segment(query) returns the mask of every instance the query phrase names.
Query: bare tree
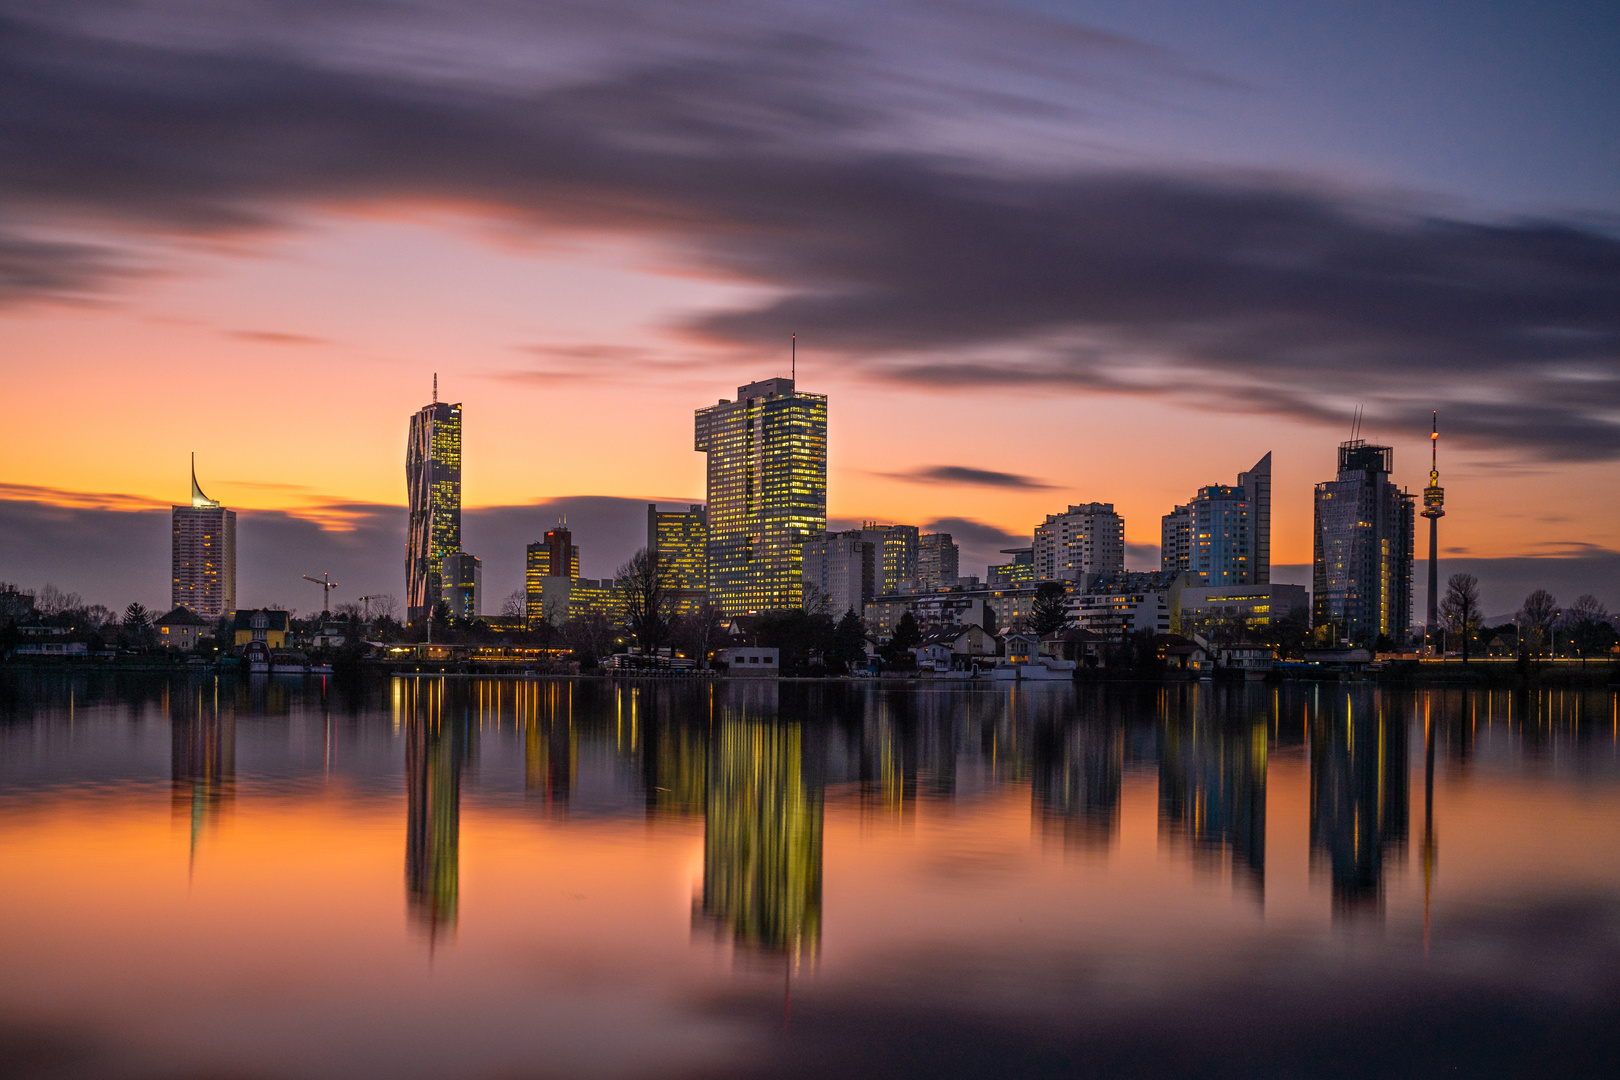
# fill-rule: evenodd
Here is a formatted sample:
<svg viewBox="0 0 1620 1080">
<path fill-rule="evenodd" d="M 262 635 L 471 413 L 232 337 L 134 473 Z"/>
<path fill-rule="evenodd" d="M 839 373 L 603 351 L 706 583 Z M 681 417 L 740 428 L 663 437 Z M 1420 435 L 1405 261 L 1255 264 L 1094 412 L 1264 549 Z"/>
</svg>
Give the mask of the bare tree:
<svg viewBox="0 0 1620 1080">
<path fill-rule="evenodd" d="M 623 605 L 625 626 L 640 646 L 644 655 L 652 657 L 667 639 L 671 620 L 669 571 L 657 550 L 639 549 L 615 574 L 615 588 Z"/>
<path fill-rule="evenodd" d="M 1550 643 L 1551 630 L 1559 614 L 1556 598 L 1545 589 L 1537 589 L 1526 597 L 1519 613 L 1519 621 L 1521 636 L 1528 632 L 1538 635 L 1537 649 Z"/>
<path fill-rule="evenodd" d="M 399 602 L 396 595 L 392 593 L 373 596 L 370 603 L 377 618 L 397 621 Z"/>
<path fill-rule="evenodd" d="M 1591 594 L 1583 594 L 1563 613 L 1563 621 L 1570 631 L 1571 643 L 1584 664 L 1589 654 L 1606 646 L 1614 631 L 1609 624 L 1611 616 L 1604 605 Z"/>
<path fill-rule="evenodd" d="M 1464 663 L 1469 660 L 1471 636 L 1478 629 L 1480 620 L 1480 601 L 1477 577 L 1466 573 L 1457 573 L 1448 579 L 1446 596 L 1441 601 L 1439 612 L 1447 631 L 1461 639 Z"/>
<path fill-rule="evenodd" d="M 831 596 L 819 586 L 809 581 L 802 584 L 802 607 L 806 614 L 813 615 L 829 615 L 831 611 Z"/>
<path fill-rule="evenodd" d="M 711 654 L 720 647 L 725 638 L 722 612 L 716 607 L 706 601 L 690 614 L 679 618 L 674 626 L 674 639 L 681 649 L 701 667 L 706 667 Z"/>
<path fill-rule="evenodd" d="M 35 606 L 41 615 L 52 616 L 75 610 L 82 607 L 82 599 L 78 594 L 64 591 L 48 582 L 40 590 L 35 600 Z"/>
<path fill-rule="evenodd" d="M 527 613 L 527 590 L 519 586 L 502 601 L 501 614 L 506 617 L 524 617 Z"/>
<path fill-rule="evenodd" d="M 338 604 L 333 610 L 333 614 L 341 618 L 348 619 L 361 620 L 363 616 L 362 606 L 357 602 L 351 601 Z"/>
</svg>

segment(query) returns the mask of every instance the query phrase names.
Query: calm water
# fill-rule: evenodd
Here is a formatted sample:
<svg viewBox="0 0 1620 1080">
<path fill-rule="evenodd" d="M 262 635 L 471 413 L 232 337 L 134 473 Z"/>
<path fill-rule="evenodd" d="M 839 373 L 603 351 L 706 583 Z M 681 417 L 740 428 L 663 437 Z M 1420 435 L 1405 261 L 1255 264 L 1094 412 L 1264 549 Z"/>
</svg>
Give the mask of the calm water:
<svg viewBox="0 0 1620 1080">
<path fill-rule="evenodd" d="M 0 696 L 0 1075 L 209 1077 L 1346 1076 L 1620 1076 L 1620 707 L 1613 693 L 1394 692 L 1359 686 L 988 687 L 971 690 L 811 684 L 629 687 L 596 682 L 400 681 L 358 694 L 302 682 L 10 678 Z"/>
</svg>

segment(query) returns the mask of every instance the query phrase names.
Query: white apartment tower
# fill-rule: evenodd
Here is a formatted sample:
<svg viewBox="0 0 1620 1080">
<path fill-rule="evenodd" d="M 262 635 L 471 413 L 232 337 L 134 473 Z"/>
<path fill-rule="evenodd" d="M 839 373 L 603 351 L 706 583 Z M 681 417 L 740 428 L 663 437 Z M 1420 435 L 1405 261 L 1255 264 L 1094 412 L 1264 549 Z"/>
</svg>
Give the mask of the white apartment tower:
<svg viewBox="0 0 1620 1080">
<path fill-rule="evenodd" d="M 1064 514 L 1048 515 L 1045 522 L 1035 529 L 1033 541 L 1034 576 L 1036 580 L 1084 581 L 1085 575 L 1122 572 L 1124 568 L 1124 526 L 1112 503 L 1091 503 L 1070 506 Z"/>
</svg>

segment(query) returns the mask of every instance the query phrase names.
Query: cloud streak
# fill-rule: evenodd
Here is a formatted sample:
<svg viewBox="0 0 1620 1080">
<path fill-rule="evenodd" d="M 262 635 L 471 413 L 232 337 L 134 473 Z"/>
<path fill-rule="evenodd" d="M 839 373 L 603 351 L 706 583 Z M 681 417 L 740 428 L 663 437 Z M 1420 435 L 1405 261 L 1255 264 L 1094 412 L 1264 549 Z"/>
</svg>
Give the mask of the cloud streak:
<svg viewBox="0 0 1620 1080">
<path fill-rule="evenodd" d="M 913 483 L 964 486 L 975 486 L 1023 490 L 1048 490 L 1054 487 L 1035 478 L 1018 474 L 962 466 L 938 465 L 917 468 L 906 472 L 876 474 L 889 478 Z"/>
<path fill-rule="evenodd" d="M 875 379 L 945 392 L 991 388 L 1157 397 L 1215 410 L 1337 422 L 1364 403 L 1373 432 L 1415 431 L 1436 406 L 1456 441 L 1536 460 L 1620 459 L 1620 239 L 1597 228 L 1556 221 L 1473 221 L 1299 178 L 1144 166 L 1105 169 L 1036 152 L 1129 95 L 1203 78 L 1159 51 L 1063 21 L 963 4 L 942 20 L 903 6 L 890 27 L 852 7 L 790 17 L 786 8 L 745 15 L 724 4 L 682 6 L 682 19 L 653 3 L 438 6 L 377 2 L 249 4 L 198 21 L 184 5 L 0 4 L 0 198 L 33 221 L 104 219 L 120 230 L 215 235 L 285 227 L 312 210 L 449 201 L 543 232 L 632 235 L 661 243 L 677 266 L 768 288 L 766 302 L 687 316 L 677 327 L 705 343 L 748 348 L 778 341 L 789 326 L 836 362 Z M 94 247 L 20 240 L 0 233 L 0 302 L 79 294 L 109 282 L 114 263 Z M 518 378 L 571 378 L 569 366 Z"/>
</svg>

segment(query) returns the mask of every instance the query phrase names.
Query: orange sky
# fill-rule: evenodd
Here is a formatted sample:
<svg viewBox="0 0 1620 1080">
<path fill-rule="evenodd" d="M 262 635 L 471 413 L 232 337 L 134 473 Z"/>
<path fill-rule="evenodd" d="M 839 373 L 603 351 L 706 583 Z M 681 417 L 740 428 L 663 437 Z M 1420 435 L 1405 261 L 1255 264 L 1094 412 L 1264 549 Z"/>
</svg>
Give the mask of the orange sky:
<svg viewBox="0 0 1620 1080">
<path fill-rule="evenodd" d="M 166 504 L 186 496 L 186 455 L 195 448 L 205 490 L 234 507 L 290 510 L 318 517 L 329 502 L 403 503 L 403 444 L 407 416 L 428 399 L 435 370 L 443 397 L 465 404 L 464 504 L 472 508 L 587 494 L 672 499 L 703 498 L 702 457 L 691 450 L 692 411 L 731 393 L 742 380 L 786 373 L 785 358 L 722 352 L 669 328 L 692 312 L 736 301 L 759 290 L 674 273 L 652 250 L 607 240 L 541 249 L 462 218 L 442 215 L 314 219 L 301 231 L 264 244 L 181 248 L 166 272 L 135 282 L 119 297 L 87 305 L 37 304 L 0 312 L 0 344 L 13 394 L 46 407 L 18 410 L 0 434 L 3 483 L 86 493 L 115 493 Z M 917 390 L 820 363 L 813 338 L 801 338 L 801 386 L 831 395 L 829 509 L 833 517 L 917 521 L 964 516 L 1026 535 L 1043 516 L 1075 501 L 1113 501 L 1125 517 L 1129 541 L 1156 544 L 1159 516 L 1203 483 L 1227 483 L 1269 449 L 1275 462 L 1274 562 L 1310 561 L 1311 484 L 1329 477 L 1340 432 L 1309 422 L 1199 410 L 1152 398 L 1082 392 Z M 1610 464 L 1543 466 L 1443 447 L 1448 506 L 1443 544 L 1477 557 L 1556 553 L 1581 545 L 1609 546 L 1620 531 L 1620 467 Z M 1033 476 L 1050 490 L 917 484 L 885 476 L 944 464 Z M 1396 441 L 1396 481 L 1415 489 L 1426 483 L 1424 432 Z"/>
</svg>

